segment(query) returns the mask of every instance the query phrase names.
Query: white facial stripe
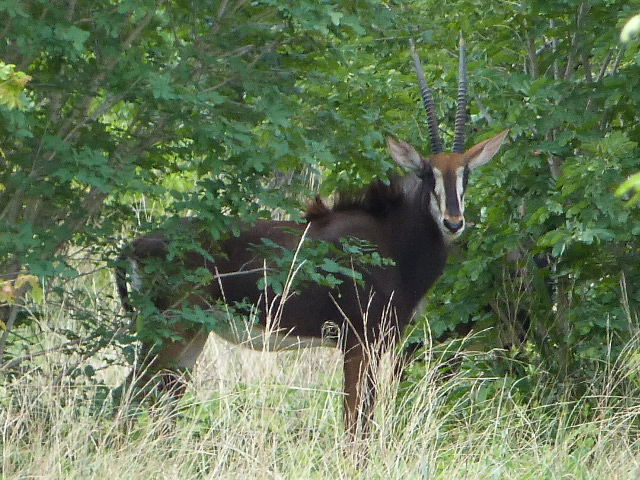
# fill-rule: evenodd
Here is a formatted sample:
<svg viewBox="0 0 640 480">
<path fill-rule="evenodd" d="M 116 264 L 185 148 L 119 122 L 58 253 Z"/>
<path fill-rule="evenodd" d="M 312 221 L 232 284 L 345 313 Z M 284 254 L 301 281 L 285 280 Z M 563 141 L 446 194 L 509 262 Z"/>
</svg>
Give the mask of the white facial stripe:
<svg viewBox="0 0 640 480">
<path fill-rule="evenodd" d="M 463 188 L 464 174 L 465 168 L 461 167 L 456 170 L 456 192 L 460 209 L 461 216 L 464 214 L 464 206 L 463 197 L 464 193 Z"/>
<path fill-rule="evenodd" d="M 442 228 L 442 220 L 443 222 L 442 214 L 440 209 L 441 207 L 438 202 L 439 199 L 436 196 L 432 191 L 431 195 L 430 208 L 432 216 L 438 225 Z"/>
<path fill-rule="evenodd" d="M 440 221 L 444 212 L 446 211 L 446 198 L 444 182 L 443 175 L 438 169 L 434 168 L 433 169 L 435 184 L 434 192 L 436 201 L 439 209 L 439 213 L 436 220 Z"/>
</svg>

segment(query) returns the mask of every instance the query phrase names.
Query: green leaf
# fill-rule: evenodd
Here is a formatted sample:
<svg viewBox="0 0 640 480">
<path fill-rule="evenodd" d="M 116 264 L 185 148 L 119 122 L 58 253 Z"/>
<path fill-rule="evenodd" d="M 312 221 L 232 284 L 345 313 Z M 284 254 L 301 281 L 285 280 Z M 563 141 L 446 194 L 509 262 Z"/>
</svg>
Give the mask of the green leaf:
<svg viewBox="0 0 640 480">
<path fill-rule="evenodd" d="M 342 271 L 342 267 L 336 262 L 332 259 L 328 258 L 325 258 L 321 266 L 322 269 L 327 272 L 332 273 L 337 273 Z"/>
<path fill-rule="evenodd" d="M 162 74 L 151 74 L 149 77 L 149 83 L 153 97 L 157 99 L 171 100 L 177 98 L 177 94 L 173 88 L 171 79 L 168 75 Z"/>
<path fill-rule="evenodd" d="M 333 10 L 329 12 L 330 20 L 331 18 L 331 23 L 335 26 L 339 26 L 340 24 L 340 20 L 344 17 L 344 13 L 337 11 Z"/>
</svg>

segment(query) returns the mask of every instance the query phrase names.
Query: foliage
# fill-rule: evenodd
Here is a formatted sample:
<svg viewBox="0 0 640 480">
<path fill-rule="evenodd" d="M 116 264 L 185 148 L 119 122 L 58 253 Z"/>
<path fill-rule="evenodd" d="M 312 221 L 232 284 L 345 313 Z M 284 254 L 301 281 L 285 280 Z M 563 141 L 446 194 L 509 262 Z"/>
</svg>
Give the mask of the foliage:
<svg viewBox="0 0 640 480">
<path fill-rule="evenodd" d="M 10 109 L 17 108 L 22 109 L 25 107 L 24 90 L 25 86 L 32 78 L 23 72 L 15 70 L 15 65 L 5 63 L 0 60 L 0 105 L 5 105 Z"/>
<path fill-rule="evenodd" d="M 32 108 L 26 111 L 0 107 L 0 127 L 3 139 L 0 178 L 0 268 L 3 280 L 13 282 L 19 274 L 35 275 L 48 284 L 52 278 L 71 278 L 80 274 L 68 251 L 82 247 L 108 258 L 119 244 L 123 229 L 136 215 L 135 206 L 141 201 L 159 206 L 151 213 L 174 216 L 196 211 L 214 238 L 236 228 L 231 220 L 238 216 L 248 223 L 275 210 L 297 216 L 300 192 L 307 192 L 310 174 L 345 152 L 346 144 L 332 145 L 327 135 L 338 125 L 344 138 L 359 139 L 367 124 L 364 120 L 350 126 L 315 113 L 326 100 L 320 92 L 308 97 L 307 92 L 323 85 L 332 66 L 343 60 L 335 45 L 339 39 L 360 36 L 371 22 L 355 15 L 356 10 L 335 4 L 228 1 L 193 2 L 185 1 L 155 2 L 145 0 L 112 2 L 3 2 L 0 9 L 7 20 L 0 57 L 32 76 Z M 19 313 L 17 305 L 2 309 L 2 318 L 7 327 L 0 345 L 0 357 L 6 357 L 5 347 Z M 366 14 L 385 9 L 367 1 L 358 3 Z"/>
<path fill-rule="evenodd" d="M 485 130 L 495 123 L 510 127 L 512 140 L 495 160 L 472 179 L 467 215 L 474 224 L 440 282 L 431 293 L 427 315 L 436 336 L 461 324 L 476 324 L 476 330 L 491 327 L 480 341 L 485 347 L 512 347 L 503 362 L 514 375 L 522 361 L 532 363 L 570 390 L 588 388 L 584 376 L 598 372 L 617 357 L 626 340 L 636 334 L 640 279 L 637 253 L 639 210 L 629 209 L 612 194 L 619 184 L 638 168 L 639 57 L 633 49 L 622 50 L 618 44 L 619 26 L 636 7 L 625 2 L 583 2 L 551 1 L 477 9 L 472 16 L 460 14 L 459 25 L 473 24 L 468 38 L 473 65 L 471 82 L 481 102 L 470 107 L 475 129 Z M 436 12 L 427 8 L 423 13 L 434 30 L 434 38 L 441 38 L 451 26 L 451 18 L 439 22 Z M 469 8 L 473 2 L 460 2 L 461 8 Z"/>
<path fill-rule="evenodd" d="M 351 282 L 362 283 L 364 274 L 372 267 L 384 267 L 393 263 L 391 259 L 381 257 L 373 245 L 368 242 L 355 238 L 342 238 L 339 246 L 326 242 L 320 242 L 306 237 L 295 252 L 289 251 L 269 239 L 262 239 L 263 245 L 258 246 L 256 250 L 266 257 L 272 259 L 273 263 L 269 265 L 269 273 L 258 283 L 258 287 L 262 289 L 268 286 L 278 295 L 282 294 L 285 289 L 295 295 L 299 289 L 304 288 L 305 283 L 312 282 L 332 288 L 338 287 L 344 283 L 351 284 Z"/>
<path fill-rule="evenodd" d="M 638 173 L 625 180 L 616 192 L 619 196 L 623 196 L 632 190 L 636 190 L 634 196 L 629 200 L 629 204 L 635 204 L 640 198 L 640 173 Z M 621 32 L 620 37 L 621 41 L 627 43 L 637 36 L 640 31 L 640 14 L 633 17 L 626 23 Z"/>
<path fill-rule="evenodd" d="M 5 304 L 14 304 L 19 296 L 19 292 L 25 285 L 29 285 L 31 287 L 35 302 L 41 302 L 43 293 L 39 285 L 39 281 L 37 277 L 33 275 L 20 275 L 12 282 L 7 281 L 0 283 L 0 305 Z"/>
<path fill-rule="evenodd" d="M 339 2 L 136 0 L 73 2 L 1 2 L 6 23 L 0 57 L 31 77 L 29 109 L 0 108 L 0 272 L 4 282 L 14 282 L 18 275 L 36 275 L 45 287 L 83 274 L 72 255 L 84 251 L 111 262 L 120 243 L 133 230 L 149 230 L 163 218 L 198 214 L 213 238 L 238 232 L 237 217 L 249 223 L 260 217 L 286 215 L 299 219 L 299 203 L 312 189 L 324 194 L 362 186 L 395 168 L 383 148 L 383 135 L 390 133 L 427 149 L 427 135 L 407 43 L 414 37 L 434 92 L 445 143 L 451 138 L 455 102 L 456 46 L 459 31 L 464 32 L 469 58 L 470 107 L 470 145 L 508 127 L 511 138 L 498 157 L 471 178 L 466 215 L 470 223 L 415 329 L 441 338 L 475 324 L 485 348 L 509 346 L 504 360 L 463 366 L 492 375 L 518 375 L 531 369 L 558 379 L 557 397 L 582 388 L 620 354 L 623 345 L 636 333 L 640 289 L 638 243 L 640 212 L 614 196 L 617 186 L 638 170 L 639 148 L 640 57 L 634 42 L 621 49 L 617 35 L 626 21 L 640 9 L 638 0 L 483 2 L 479 0 L 455 0 L 443 15 L 441 1 Z M 16 355 L 7 346 L 19 344 L 20 303 L 0 309 L 6 328 L 0 348 L 4 362 Z M 111 304 L 98 314 L 80 319 L 88 336 L 97 331 Z M 54 301 L 58 291 L 50 289 L 46 301 Z M 324 279 L 330 278 L 332 265 L 326 265 Z M 416 332 L 410 340 L 424 341 Z"/>
</svg>

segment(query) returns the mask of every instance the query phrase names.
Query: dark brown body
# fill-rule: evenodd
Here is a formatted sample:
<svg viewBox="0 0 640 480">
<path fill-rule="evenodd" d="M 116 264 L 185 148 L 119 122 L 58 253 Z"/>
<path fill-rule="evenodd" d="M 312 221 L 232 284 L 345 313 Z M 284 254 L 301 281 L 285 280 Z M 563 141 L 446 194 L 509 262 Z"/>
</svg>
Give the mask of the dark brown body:
<svg viewBox="0 0 640 480">
<path fill-rule="evenodd" d="M 375 394 L 375 372 L 378 359 L 397 342 L 421 299 L 442 273 L 446 261 L 447 247 L 464 229 L 463 206 L 464 190 L 469 171 L 489 161 L 498 150 L 507 133 L 503 131 L 490 139 L 480 142 L 465 153 L 437 154 L 430 158 L 423 157 L 408 143 L 387 138 L 391 155 L 397 163 L 411 171 L 407 176 L 392 179 L 388 186 L 376 180 L 357 197 L 341 197 L 331 209 L 318 200 L 307 211 L 307 224 L 263 220 L 241 231 L 241 235 L 214 242 L 202 232 L 200 222 L 194 219 L 180 220 L 178 229 L 161 231 L 135 239 L 122 256 L 131 263 L 129 283 L 137 283 L 137 295 L 151 300 L 162 316 L 170 319 L 172 341 L 166 338 L 158 349 L 148 340 L 144 351 L 153 353 L 138 366 L 139 371 L 164 375 L 174 394 L 180 394 L 184 388 L 175 372 L 188 371 L 193 367 L 211 330 L 228 339 L 252 348 L 275 350 L 324 345 L 339 346 L 344 353 L 345 424 L 353 438 L 361 429 L 366 432 Z M 294 252 L 304 238 L 326 241 L 338 245 L 341 238 L 357 238 L 374 246 L 381 257 L 393 260 L 388 266 L 361 266 L 354 258 L 352 267 L 363 276 L 358 283 L 343 271 L 342 283 L 332 288 L 310 281 L 278 295 L 268 288 L 258 288 L 258 280 L 288 267 L 265 257 L 258 248 L 265 239 Z M 252 306 L 256 317 L 238 327 L 232 317 L 224 315 L 226 305 L 235 305 L 238 301 Z M 202 328 L 180 315 L 184 308 L 197 307 L 220 320 Z M 118 290 L 124 305 L 132 313 L 125 268 L 120 266 L 117 277 Z M 186 232 L 192 247 L 177 253 L 172 248 L 173 239 L 183 237 Z M 208 269 L 210 279 L 200 283 L 185 279 L 199 268 Z M 147 322 L 140 333 L 144 344 L 144 330 L 152 327 L 157 315 L 142 320 Z"/>
<path fill-rule="evenodd" d="M 331 210 L 318 203 L 310 209 L 308 225 L 279 221 L 260 221 L 240 234 L 216 244 L 200 236 L 200 242 L 214 257 L 214 261 L 192 250 L 171 261 L 192 270 L 201 267 L 208 268 L 214 278 L 208 285 L 195 286 L 186 294 L 190 305 L 198 305 L 204 310 L 214 310 L 220 299 L 227 303 L 246 302 L 257 307 L 259 324 L 291 339 L 301 337 L 300 346 L 306 346 L 309 338 L 321 339 L 327 335 L 327 326 L 340 333 L 337 345 L 344 351 L 345 417 L 348 430 L 354 435 L 369 414 L 373 399 L 375 361 L 397 341 L 419 301 L 443 271 L 446 258 L 446 248 L 443 235 L 428 210 L 430 186 L 411 177 L 397 180 L 389 187 L 376 183 L 359 202 L 347 201 Z M 264 237 L 294 252 L 304 234 L 308 239 L 324 240 L 338 245 L 341 238 L 356 237 L 374 245 L 381 256 L 393 260 L 394 265 L 360 268 L 363 279 L 360 283 L 343 275 L 341 285 L 331 288 L 306 281 L 301 291 L 291 292 L 283 299 L 269 290 L 258 289 L 257 282 L 264 274 L 269 275 L 269 263 L 255 251 Z M 184 341 L 165 341 L 154 360 L 142 366 L 153 371 L 190 369 L 204 344 L 207 332 L 181 323 L 176 329 Z M 151 260 L 166 262 L 167 247 L 171 239 L 160 232 L 137 238 L 126 256 L 136 264 L 139 275 L 143 275 L 144 265 Z M 160 312 L 168 312 L 185 299 L 185 289 L 156 285 L 148 290 Z M 183 220 L 184 228 L 194 228 L 198 221 Z M 411 196 L 402 193 L 408 182 L 413 183 Z M 297 342 L 290 343 L 266 349 L 292 348 Z M 119 287 L 126 300 L 126 285 L 120 281 Z"/>
<path fill-rule="evenodd" d="M 211 330 L 230 340 L 255 348 L 270 350 L 322 345 L 340 346 L 344 353 L 345 425 L 352 438 L 367 431 L 375 393 L 375 373 L 377 360 L 397 342 L 421 299 L 442 273 L 446 261 L 447 247 L 465 228 L 463 199 L 469 172 L 486 163 L 495 155 L 507 134 L 506 130 L 463 151 L 466 114 L 466 70 L 464 42 L 461 37 L 459 84 L 453 153 L 444 154 L 431 93 L 426 82 L 413 43 L 412 54 L 424 105 L 427 112 L 432 156 L 425 158 L 410 144 L 387 137 L 387 144 L 393 161 L 411 173 L 401 178 L 393 178 L 388 185 L 376 180 L 358 197 L 341 197 L 333 208 L 327 208 L 319 199 L 307 210 L 307 225 L 289 222 L 263 221 L 244 229 L 239 236 L 216 242 L 200 232 L 198 220 L 182 220 L 177 230 L 166 230 L 136 239 L 122 257 L 130 261 L 130 283 L 137 284 L 138 298 L 149 298 L 159 313 L 142 319 L 146 326 L 138 332 L 149 353 L 137 370 L 164 375 L 174 394 L 181 394 L 184 385 L 174 382 L 177 371 L 191 370 Z M 294 252 L 304 237 L 339 244 L 341 238 L 357 238 L 374 246 L 381 257 L 393 260 L 388 266 L 363 266 L 355 259 L 349 259 L 362 278 L 357 282 L 343 269 L 340 284 L 331 288 L 309 281 L 289 289 L 285 286 L 280 296 L 268 288 L 258 288 L 258 281 L 287 267 L 259 252 L 264 239 Z M 126 268 L 122 265 L 117 272 L 118 291 L 127 310 L 133 312 L 127 286 Z M 223 315 L 227 306 L 238 302 L 251 306 L 248 321 L 237 325 L 237 316 Z M 220 320 L 197 326 L 185 313 L 193 306 Z M 166 318 L 164 339 L 159 348 L 153 348 L 153 338 L 145 335 L 155 322 L 162 324 Z M 176 253 L 171 244 L 183 231 L 189 234 L 191 247 Z M 196 282 L 192 274 L 202 267 L 208 271 L 210 280 Z"/>
</svg>

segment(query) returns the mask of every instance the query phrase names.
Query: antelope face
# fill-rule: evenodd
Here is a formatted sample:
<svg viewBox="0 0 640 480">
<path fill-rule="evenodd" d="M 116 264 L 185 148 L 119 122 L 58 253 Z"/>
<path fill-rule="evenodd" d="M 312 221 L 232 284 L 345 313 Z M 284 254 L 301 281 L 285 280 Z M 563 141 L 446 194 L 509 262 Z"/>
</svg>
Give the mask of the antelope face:
<svg viewBox="0 0 640 480">
<path fill-rule="evenodd" d="M 464 194 L 468 180 L 469 168 L 464 162 L 464 157 L 460 154 L 437 154 L 431 158 L 424 170 L 426 176 L 431 188 L 430 210 L 432 215 L 444 236 L 451 239 L 458 237 L 465 228 L 464 211 Z"/>
<path fill-rule="evenodd" d="M 465 42 L 461 34 L 460 43 L 457 106 L 452 154 L 443 153 L 443 144 L 439 130 L 432 93 L 426 81 L 414 43 L 410 39 L 411 51 L 422 99 L 427 114 L 429 135 L 433 156 L 428 159 L 422 156 L 408 143 L 387 138 L 387 142 L 392 156 L 397 163 L 404 167 L 412 170 L 425 182 L 430 190 L 430 212 L 443 235 L 445 241 L 452 240 L 461 234 L 464 228 L 464 192 L 469 171 L 488 162 L 498 150 L 508 131 L 503 131 L 492 138 L 481 142 L 464 153 L 465 135 L 465 125 L 467 118 L 466 99 L 467 95 Z"/>
<path fill-rule="evenodd" d="M 464 195 L 470 171 L 486 163 L 496 154 L 508 132 L 506 130 L 493 137 L 477 144 L 464 153 L 437 153 L 430 158 L 426 158 L 419 154 L 415 148 L 406 142 L 400 141 L 387 137 L 387 142 L 392 158 L 402 167 L 412 170 L 424 182 L 430 193 L 430 212 L 446 240 L 453 240 L 461 234 L 465 227 L 464 212 Z"/>
</svg>

